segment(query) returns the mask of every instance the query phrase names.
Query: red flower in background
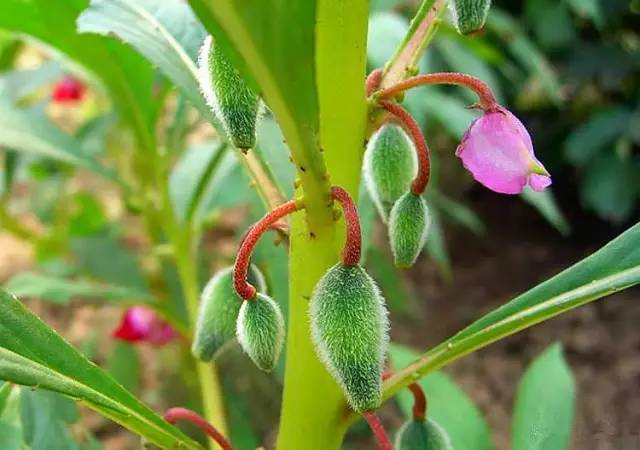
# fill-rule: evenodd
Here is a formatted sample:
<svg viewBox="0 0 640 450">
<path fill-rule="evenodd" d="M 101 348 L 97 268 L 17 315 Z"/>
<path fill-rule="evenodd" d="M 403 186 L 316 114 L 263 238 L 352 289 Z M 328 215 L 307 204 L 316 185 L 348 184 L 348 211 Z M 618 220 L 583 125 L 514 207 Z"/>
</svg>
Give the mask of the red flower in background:
<svg viewBox="0 0 640 450">
<path fill-rule="evenodd" d="M 144 307 L 133 307 L 126 310 L 117 329 L 113 332 L 113 336 L 118 339 L 130 342 L 147 342 L 153 345 L 160 346 L 166 344 L 177 336 L 175 330 L 152 310 Z"/>
<path fill-rule="evenodd" d="M 86 91 L 86 86 L 79 80 L 71 76 L 66 76 L 53 86 L 52 99 L 55 103 L 69 103 L 81 101 Z"/>
</svg>

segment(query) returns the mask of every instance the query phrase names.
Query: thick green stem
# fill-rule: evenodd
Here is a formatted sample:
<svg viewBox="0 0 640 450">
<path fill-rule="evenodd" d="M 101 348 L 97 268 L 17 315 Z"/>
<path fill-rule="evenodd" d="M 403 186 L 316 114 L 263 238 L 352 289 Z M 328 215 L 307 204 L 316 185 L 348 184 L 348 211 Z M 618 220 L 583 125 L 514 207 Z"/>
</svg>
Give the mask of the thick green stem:
<svg viewBox="0 0 640 450">
<path fill-rule="evenodd" d="M 309 330 L 308 305 L 314 287 L 326 270 L 338 261 L 344 240 L 344 225 L 342 221 L 324 222 L 312 218 L 313 230 L 311 234 L 304 216 L 329 207 L 329 192 L 319 198 L 308 197 L 304 182 L 306 212 L 294 215 L 290 236 L 290 297 L 284 394 L 277 450 L 340 450 L 347 427 L 344 417 L 348 410 L 342 391 L 317 357 Z M 366 121 L 366 106 L 364 90 L 366 32 L 368 6 L 365 0 L 317 0 L 316 55 L 316 76 L 320 114 L 320 144 L 322 149 L 330 183 L 345 188 L 356 198 L 358 190 Z M 327 184 L 325 178 L 316 180 L 319 187 Z"/>
<path fill-rule="evenodd" d="M 335 235 L 333 227 L 315 228 L 315 239 L 309 236 L 303 214 L 298 212 L 292 220 L 290 238 L 290 296 L 284 395 L 277 449 L 282 450 L 336 450 L 340 448 L 345 428 L 341 419 L 345 411 L 344 397 L 338 386 L 317 357 L 310 335 L 308 315 L 308 304 L 313 289 L 317 281 L 339 257 L 335 249 Z"/>
</svg>

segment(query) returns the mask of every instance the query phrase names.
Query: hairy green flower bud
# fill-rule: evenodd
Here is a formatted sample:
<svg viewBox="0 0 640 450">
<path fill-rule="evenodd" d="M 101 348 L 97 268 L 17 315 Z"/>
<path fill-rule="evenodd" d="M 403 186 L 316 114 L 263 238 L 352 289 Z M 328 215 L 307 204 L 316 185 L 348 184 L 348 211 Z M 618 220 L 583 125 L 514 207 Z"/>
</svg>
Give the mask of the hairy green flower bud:
<svg viewBox="0 0 640 450">
<path fill-rule="evenodd" d="M 453 16 L 456 27 L 461 34 L 469 34 L 481 30 L 484 26 L 491 4 L 491 0 L 453 0 L 451 6 Z"/>
<path fill-rule="evenodd" d="M 233 267 L 228 267 L 219 271 L 211 278 L 202 291 L 192 346 L 192 355 L 203 361 L 210 361 L 219 350 L 236 335 L 236 323 L 242 302 L 242 298 L 237 295 L 233 286 Z M 259 292 L 266 292 L 266 285 L 263 275 L 256 266 L 251 265 L 248 275 L 250 281 Z"/>
<path fill-rule="evenodd" d="M 207 102 L 223 126 L 232 144 L 243 151 L 255 147 L 256 131 L 256 124 L 260 106 L 259 98 L 247 85 L 220 46 L 213 43 L 211 36 L 208 36 L 201 47 L 198 61 L 200 85 Z"/>
<path fill-rule="evenodd" d="M 413 265 L 425 244 L 429 223 L 429 219 L 428 210 L 425 201 L 421 196 L 408 192 L 399 199 L 394 205 L 390 215 L 388 232 L 391 248 L 396 266 L 403 268 L 407 268 Z"/>
<path fill-rule="evenodd" d="M 384 222 L 386 222 L 393 205 L 397 199 L 409 190 L 411 183 L 417 172 L 417 160 L 415 146 L 411 140 L 399 125 L 391 123 L 387 123 L 374 133 L 367 146 L 364 159 L 364 177 L 367 188 Z"/>
<path fill-rule="evenodd" d="M 451 441 L 446 431 L 439 425 L 431 419 L 425 420 L 411 420 L 404 424 L 397 433 L 395 445 L 395 450 L 454 450 Z"/>
<path fill-rule="evenodd" d="M 266 295 L 258 293 L 255 299 L 243 301 L 237 320 L 237 337 L 243 349 L 261 370 L 269 372 L 276 366 L 284 341 L 284 320 L 279 307 L 275 301 Z"/>
<path fill-rule="evenodd" d="M 381 399 L 383 363 L 388 341 L 388 320 L 383 298 L 375 283 L 361 266 L 348 266 L 338 263 L 330 269 L 320 280 L 314 290 L 310 305 L 311 330 L 316 350 L 329 371 L 342 387 L 348 401 L 355 411 L 360 412 L 370 410 L 379 406 Z"/>
</svg>

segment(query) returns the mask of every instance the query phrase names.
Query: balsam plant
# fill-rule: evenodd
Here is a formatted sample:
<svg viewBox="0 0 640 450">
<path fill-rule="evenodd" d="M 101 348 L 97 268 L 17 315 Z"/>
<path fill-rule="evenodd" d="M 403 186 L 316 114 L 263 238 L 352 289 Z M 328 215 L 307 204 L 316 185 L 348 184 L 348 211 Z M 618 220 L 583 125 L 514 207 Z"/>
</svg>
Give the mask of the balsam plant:
<svg viewBox="0 0 640 450">
<path fill-rule="evenodd" d="M 198 0 L 168 2 L 169 15 L 143 1 L 99 0 L 70 5 L 64 0 L 32 0 L 0 4 L 0 26 L 29 34 L 75 61 L 102 84 L 114 104 L 131 147 L 115 153 L 117 172 L 85 153 L 72 138 L 51 125 L 32 127 L 18 106 L 0 104 L 9 114 L 0 115 L 1 143 L 17 152 L 35 152 L 94 172 L 115 184 L 124 204 L 141 217 L 150 241 L 154 267 L 170 263 L 177 273 L 184 301 L 167 294 L 157 272 L 150 275 L 160 299 L 146 304 L 156 315 L 141 314 L 147 324 L 171 325 L 192 351 L 203 416 L 179 406 L 160 416 L 65 341 L 7 292 L 0 292 L 0 378 L 15 384 L 51 390 L 76 399 L 162 448 L 202 449 L 202 445 L 171 425 L 179 421 L 193 422 L 224 450 L 232 449 L 217 363 L 221 347 L 234 335 L 259 370 L 272 371 L 285 344 L 284 388 L 276 448 L 280 450 L 338 450 L 350 425 L 361 416 L 370 426 L 381 449 L 393 448 L 375 411 L 407 386 L 416 398 L 412 420 L 396 432 L 396 448 L 450 449 L 456 437 L 426 414 L 426 400 L 416 381 L 466 354 L 558 314 L 640 282 L 640 225 L 634 226 L 594 254 L 483 317 L 389 376 L 384 375 L 389 326 L 384 296 L 360 263 L 363 251 L 359 212 L 355 206 L 367 140 L 370 163 L 364 165 L 368 186 L 384 217 L 388 214 L 389 243 L 397 266 L 408 267 L 416 261 L 429 234 L 430 151 L 420 125 L 400 102 L 407 91 L 422 85 L 455 85 L 476 93 L 479 101 L 471 107 L 481 116 L 470 125 L 455 153 L 477 182 L 498 193 L 518 194 L 528 186 L 540 192 L 551 184 L 551 177 L 534 153 L 532 141 L 523 124 L 497 100 L 490 88 L 475 76 L 450 72 L 418 74 L 421 57 L 448 11 L 446 0 L 425 0 L 419 5 L 405 38 L 385 65 L 366 74 L 367 1 L 301 0 L 262 2 Z M 174 160 L 183 151 L 188 133 L 189 102 L 203 119 L 227 138 L 264 203 L 265 214 L 246 232 L 237 252 L 233 268 L 214 274 L 210 285 L 203 288 L 199 275 L 203 229 L 210 225 L 198 215 L 209 183 L 217 180 L 221 196 L 234 194 L 218 172 L 223 144 L 204 165 L 196 164 L 173 186 L 192 183 L 185 205 L 172 198 L 169 173 L 175 175 Z M 258 239 L 273 227 L 289 236 L 288 306 L 285 319 L 277 296 L 268 297 L 260 279 L 248 277 Z M 282 130 L 287 146 L 283 156 L 260 144 L 258 92 Z M 457 1 L 452 4 L 459 30 L 465 34 L 483 26 L 489 2 Z M 3 225 L 25 238 L 44 243 L 61 253 L 67 241 L 65 216 L 46 237 L 32 236 L 2 208 Z M 396 159 L 390 148 L 377 155 L 375 134 L 391 127 L 402 127 L 400 152 L 410 148 L 416 154 Z M 177 88 L 179 100 L 170 129 L 165 136 L 158 120 L 171 84 Z M 295 165 L 293 189 L 280 178 L 270 163 L 280 155 Z M 104 298 L 147 298 L 151 293 L 111 288 L 99 292 Z M 259 261 L 273 292 L 283 280 L 269 279 L 274 260 Z M 400 175 L 384 181 L 385 166 Z M 114 35 L 135 49 L 143 57 L 113 40 Z M 172 21 L 186 16 L 181 28 Z M 194 59 L 200 48 L 200 68 Z"/>
</svg>

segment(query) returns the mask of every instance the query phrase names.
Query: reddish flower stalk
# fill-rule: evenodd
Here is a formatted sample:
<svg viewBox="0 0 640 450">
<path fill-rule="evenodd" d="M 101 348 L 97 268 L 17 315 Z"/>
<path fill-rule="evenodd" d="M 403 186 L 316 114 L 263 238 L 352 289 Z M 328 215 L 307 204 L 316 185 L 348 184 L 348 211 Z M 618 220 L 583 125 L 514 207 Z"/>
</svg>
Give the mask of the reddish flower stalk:
<svg viewBox="0 0 640 450">
<path fill-rule="evenodd" d="M 202 417 L 196 413 L 188 409 L 180 407 L 174 407 L 176 408 L 171 408 L 165 412 L 164 419 L 171 424 L 174 424 L 179 421 L 186 421 L 190 422 L 198 427 L 210 437 L 224 450 L 233 450 L 231 443 L 212 425 L 209 423 Z"/>
<path fill-rule="evenodd" d="M 366 412 L 362 414 L 362 415 L 369 425 L 375 437 L 379 447 L 382 450 L 393 450 L 392 445 L 379 419 L 375 413 L 371 412 Z"/>
<path fill-rule="evenodd" d="M 233 279 L 234 277 L 234 287 L 239 296 L 246 300 L 251 300 L 255 298 L 256 294 L 256 288 L 247 281 L 248 269 L 252 252 L 259 239 L 265 232 L 273 227 L 282 218 L 302 208 L 302 204 L 295 200 L 290 200 L 269 212 L 261 219 L 249 229 L 241 244 L 235 261 Z"/>
<path fill-rule="evenodd" d="M 382 79 L 383 73 L 383 68 L 378 68 L 374 70 L 367 76 L 365 84 L 367 97 L 371 96 L 379 86 Z"/>
<path fill-rule="evenodd" d="M 396 103 L 389 101 L 381 101 L 380 105 L 399 120 L 401 124 L 410 135 L 415 144 L 418 161 L 418 172 L 411 186 L 411 192 L 418 195 L 423 193 L 428 183 L 430 174 L 430 166 L 429 149 L 423 134 L 419 126 L 409 112 Z"/>
<path fill-rule="evenodd" d="M 424 391 L 421 386 L 417 383 L 413 381 L 408 387 L 412 394 L 414 398 L 414 403 L 412 409 L 412 413 L 413 419 L 417 421 L 421 421 L 426 418 L 427 408 L 427 400 Z M 382 379 L 386 380 L 392 376 L 393 374 L 389 369 L 383 373 Z"/>
<path fill-rule="evenodd" d="M 479 107 L 486 111 L 492 111 L 497 109 L 498 105 L 495 97 L 488 85 L 478 78 L 466 74 L 451 72 L 441 72 L 421 75 L 409 78 L 385 89 L 378 92 L 378 99 L 386 99 L 394 97 L 400 93 L 411 88 L 423 85 L 444 84 L 463 86 L 472 90 L 479 96 Z"/>
<path fill-rule="evenodd" d="M 342 188 L 334 185 L 331 189 L 332 197 L 340 203 L 343 210 L 346 226 L 346 240 L 342 255 L 342 263 L 346 266 L 354 266 L 359 264 L 361 257 L 361 229 L 357 209 L 351 197 L 347 191 Z"/>
</svg>

